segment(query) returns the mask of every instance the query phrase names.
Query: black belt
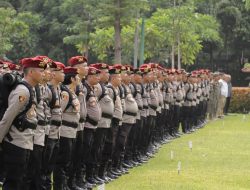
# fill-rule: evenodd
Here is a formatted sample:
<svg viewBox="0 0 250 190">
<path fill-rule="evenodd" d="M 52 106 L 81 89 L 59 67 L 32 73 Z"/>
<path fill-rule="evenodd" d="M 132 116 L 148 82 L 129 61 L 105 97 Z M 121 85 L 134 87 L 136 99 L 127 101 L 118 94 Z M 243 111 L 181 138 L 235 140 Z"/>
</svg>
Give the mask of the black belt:
<svg viewBox="0 0 250 190">
<path fill-rule="evenodd" d="M 62 125 L 73 128 L 77 128 L 78 127 L 78 123 L 74 122 L 71 122 L 64 120 L 62 121 Z"/>
<path fill-rule="evenodd" d="M 151 109 L 152 108 L 154 110 L 158 109 L 157 108 L 157 106 L 151 105 L 149 105 Z"/>
<path fill-rule="evenodd" d="M 87 122 L 94 126 L 97 126 L 98 124 L 98 122 L 92 119 L 87 116 L 86 121 Z"/>
<path fill-rule="evenodd" d="M 143 107 L 138 107 L 139 110 L 143 110 Z"/>
<path fill-rule="evenodd" d="M 24 119 L 23 121 L 19 120 L 14 120 L 13 125 L 21 132 L 22 132 L 27 129 L 30 129 L 35 130 L 37 126 L 37 123 L 31 123 L 28 121 Z"/>
<path fill-rule="evenodd" d="M 51 120 L 50 122 L 50 126 L 51 125 L 55 126 L 60 127 L 62 123 L 61 121 Z"/>
<path fill-rule="evenodd" d="M 143 106 L 143 109 L 148 109 L 150 107 L 147 106 Z"/>
<path fill-rule="evenodd" d="M 137 113 L 127 112 L 124 112 L 122 113 L 130 116 L 137 116 Z"/>
<path fill-rule="evenodd" d="M 84 118 L 80 118 L 79 122 L 82 123 L 84 123 L 86 120 Z"/>
<path fill-rule="evenodd" d="M 112 119 L 113 117 L 114 116 L 106 113 L 102 113 L 102 117 L 109 119 Z"/>
<path fill-rule="evenodd" d="M 37 124 L 41 126 L 45 126 L 49 123 L 46 121 L 42 120 L 38 120 L 38 123 Z"/>
</svg>

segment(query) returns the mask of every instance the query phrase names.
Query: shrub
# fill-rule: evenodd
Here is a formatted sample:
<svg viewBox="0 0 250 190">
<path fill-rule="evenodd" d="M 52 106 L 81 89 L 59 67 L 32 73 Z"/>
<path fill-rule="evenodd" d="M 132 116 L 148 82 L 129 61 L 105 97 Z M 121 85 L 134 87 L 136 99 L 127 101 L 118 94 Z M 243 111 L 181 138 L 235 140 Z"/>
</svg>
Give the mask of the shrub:
<svg viewBox="0 0 250 190">
<path fill-rule="evenodd" d="M 233 113 L 245 113 L 250 112 L 250 88 L 246 87 L 247 88 L 241 87 L 234 87 L 233 90 L 231 100 L 229 111 Z"/>
</svg>

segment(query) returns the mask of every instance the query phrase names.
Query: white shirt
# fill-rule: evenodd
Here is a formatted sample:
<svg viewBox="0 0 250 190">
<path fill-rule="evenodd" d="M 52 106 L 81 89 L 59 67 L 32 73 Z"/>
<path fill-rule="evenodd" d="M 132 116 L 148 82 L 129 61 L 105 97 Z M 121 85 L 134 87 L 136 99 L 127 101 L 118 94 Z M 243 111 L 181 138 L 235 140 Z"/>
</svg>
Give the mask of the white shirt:
<svg viewBox="0 0 250 190">
<path fill-rule="evenodd" d="M 222 79 L 220 79 L 219 82 L 221 85 L 221 95 L 226 96 L 224 97 L 228 97 L 228 86 L 227 82 Z"/>
</svg>

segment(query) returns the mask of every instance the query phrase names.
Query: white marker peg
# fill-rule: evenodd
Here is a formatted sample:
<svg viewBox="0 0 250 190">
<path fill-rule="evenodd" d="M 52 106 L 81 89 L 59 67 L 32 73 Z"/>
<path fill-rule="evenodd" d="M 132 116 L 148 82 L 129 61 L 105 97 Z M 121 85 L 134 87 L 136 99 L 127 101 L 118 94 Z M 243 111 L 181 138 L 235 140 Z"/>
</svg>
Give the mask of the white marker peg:
<svg viewBox="0 0 250 190">
<path fill-rule="evenodd" d="M 192 152 L 192 150 L 193 146 L 192 141 L 189 141 L 189 147 Z"/>
<path fill-rule="evenodd" d="M 178 169 L 178 174 L 180 174 L 181 168 L 181 161 L 178 162 L 177 171 Z"/>
<path fill-rule="evenodd" d="M 170 155 L 172 161 L 174 158 L 174 151 L 171 150 Z"/>
</svg>

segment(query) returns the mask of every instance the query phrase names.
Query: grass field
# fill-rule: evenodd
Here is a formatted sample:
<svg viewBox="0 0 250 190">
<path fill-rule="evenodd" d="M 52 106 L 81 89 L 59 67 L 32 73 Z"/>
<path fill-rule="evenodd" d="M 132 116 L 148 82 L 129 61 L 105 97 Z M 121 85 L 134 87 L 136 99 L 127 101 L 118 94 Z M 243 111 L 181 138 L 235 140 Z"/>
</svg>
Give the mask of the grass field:
<svg viewBox="0 0 250 190">
<path fill-rule="evenodd" d="M 230 115 L 223 120 L 219 120 L 211 122 L 204 128 L 190 135 L 186 135 L 163 146 L 158 153 L 155 158 L 151 159 L 147 164 L 130 170 L 130 174 L 122 176 L 117 180 L 105 186 L 105 190 L 218 190 L 250 190 L 250 115 L 247 115 L 245 119 L 244 119 L 243 115 Z M 179 160 L 181 163 L 181 170 L 179 175 L 177 171 L 177 167 Z M 189 148 L 189 141 L 192 141 L 193 146 L 192 151 Z M 171 150 L 174 154 L 174 159 L 171 161 Z"/>
</svg>

